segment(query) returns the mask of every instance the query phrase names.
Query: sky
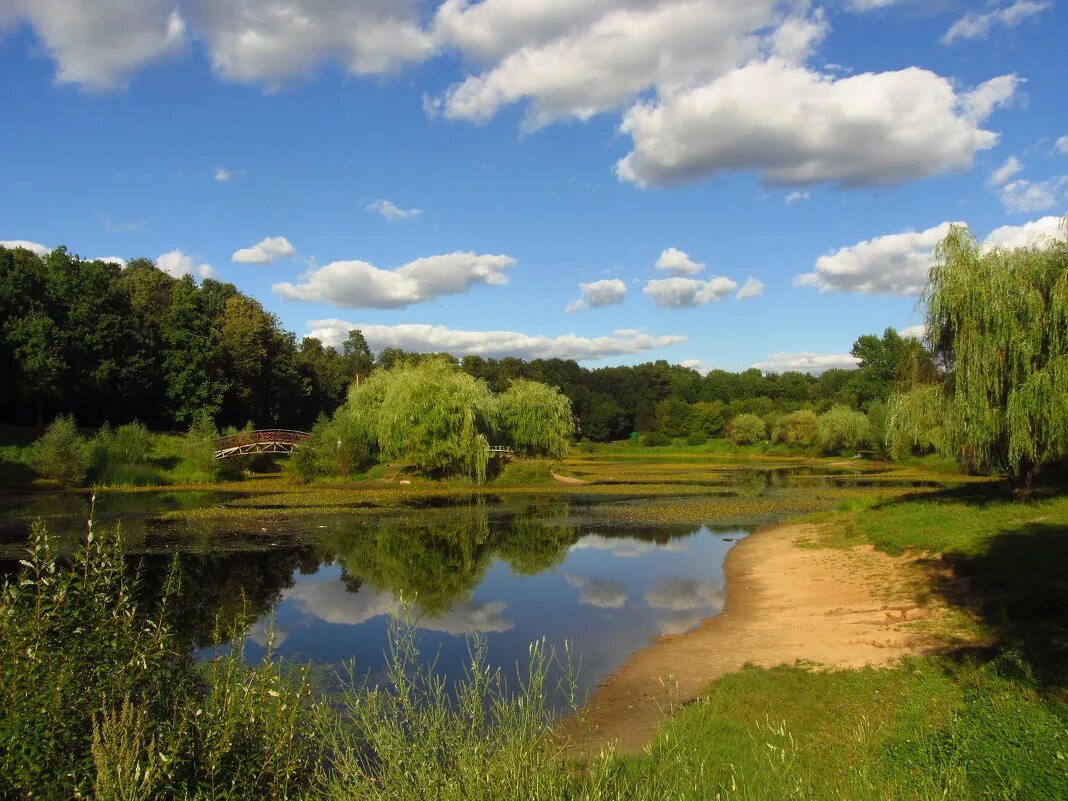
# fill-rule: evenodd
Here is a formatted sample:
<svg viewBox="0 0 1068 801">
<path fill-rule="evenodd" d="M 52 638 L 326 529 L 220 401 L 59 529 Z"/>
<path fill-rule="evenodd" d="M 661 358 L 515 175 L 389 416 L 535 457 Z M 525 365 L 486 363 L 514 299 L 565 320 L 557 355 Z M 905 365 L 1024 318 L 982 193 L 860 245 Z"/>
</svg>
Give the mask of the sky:
<svg viewBox="0 0 1068 801">
<path fill-rule="evenodd" d="M 41 251 L 62 245 L 85 258 L 151 258 L 171 274 L 225 279 L 256 298 L 290 330 L 336 345 L 356 326 L 372 346 L 468 355 L 575 358 L 591 367 L 666 359 L 703 369 L 819 370 L 849 365 L 853 340 L 889 327 L 914 333 L 923 320 L 918 301 L 934 248 L 951 223 L 965 223 L 988 245 L 1013 246 L 1056 234 L 1068 206 L 1067 2 L 1063 0 L 792 0 L 445 0 L 0 0 L 0 232 L 0 244 L 21 243 Z"/>
</svg>

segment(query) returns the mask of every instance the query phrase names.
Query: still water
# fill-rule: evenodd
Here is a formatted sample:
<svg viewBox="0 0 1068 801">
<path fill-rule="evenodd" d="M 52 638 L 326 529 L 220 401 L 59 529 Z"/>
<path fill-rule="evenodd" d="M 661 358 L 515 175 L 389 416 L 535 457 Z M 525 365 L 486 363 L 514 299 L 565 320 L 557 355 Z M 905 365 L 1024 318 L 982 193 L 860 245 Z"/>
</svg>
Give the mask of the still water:
<svg viewBox="0 0 1068 801">
<path fill-rule="evenodd" d="M 154 514 L 173 507 L 216 503 L 219 497 L 107 496 L 98 501 L 98 526 L 123 519 L 132 561 L 139 566 L 144 605 L 155 602 L 177 555 L 181 586 L 171 605 L 180 636 L 203 654 L 226 643 L 232 633 L 244 641 L 247 659 L 259 660 L 271 638 L 277 657 L 316 664 L 328 675 L 343 662 L 354 661 L 357 673 L 375 679 L 383 674 L 391 620 L 406 619 L 417 629 L 423 658 L 449 680 L 462 675 L 469 660 L 469 634 L 484 636 L 488 662 L 514 676 L 516 665 L 526 665 L 530 643 L 542 639 L 559 654 L 568 642 L 578 667 L 578 690 L 583 695 L 657 635 L 681 634 L 722 609 L 723 595 L 722 563 L 727 550 L 746 530 L 683 526 L 604 527 L 584 519 L 593 505 L 608 501 L 531 498 L 395 512 L 384 516 L 341 515 L 294 524 L 294 529 L 221 531 L 154 523 Z M 68 498 L 69 508 L 51 510 L 49 528 L 66 532 L 72 545 L 85 510 Z M 5 551 L 10 551 L 19 535 L 9 529 Z"/>
</svg>

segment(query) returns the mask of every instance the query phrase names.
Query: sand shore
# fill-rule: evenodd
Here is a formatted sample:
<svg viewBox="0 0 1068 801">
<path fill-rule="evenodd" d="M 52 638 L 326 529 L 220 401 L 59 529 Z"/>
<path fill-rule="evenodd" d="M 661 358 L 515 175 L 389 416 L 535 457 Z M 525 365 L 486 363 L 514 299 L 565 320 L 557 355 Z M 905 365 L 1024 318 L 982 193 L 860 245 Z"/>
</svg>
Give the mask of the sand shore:
<svg viewBox="0 0 1068 801">
<path fill-rule="evenodd" d="M 884 664 L 901 656 L 932 649 L 932 638 L 916 628 L 915 622 L 939 615 L 939 608 L 922 605 L 915 599 L 920 588 L 916 563 L 861 547 L 846 550 L 797 547 L 798 541 L 815 533 L 812 525 L 779 525 L 753 534 L 735 545 L 725 559 L 726 599 L 723 611 L 685 634 L 660 638 L 633 655 L 591 695 L 582 725 L 570 720 L 564 726 L 578 757 L 612 746 L 619 752 L 640 752 L 651 740 L 671 709 L 693 700 L 711 680 L 749 664 L 768 667 L 803 661 L 833 668 L 850 668 Z"/>
</svg>

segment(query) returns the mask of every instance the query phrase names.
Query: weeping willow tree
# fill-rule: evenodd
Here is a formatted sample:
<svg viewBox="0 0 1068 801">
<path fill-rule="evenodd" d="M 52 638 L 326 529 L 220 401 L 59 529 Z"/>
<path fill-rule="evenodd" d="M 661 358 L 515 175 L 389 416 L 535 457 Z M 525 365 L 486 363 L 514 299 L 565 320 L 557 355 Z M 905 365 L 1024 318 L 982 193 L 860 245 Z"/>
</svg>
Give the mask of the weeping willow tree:
<svg viewBox="0 0 1068 801">
<path fill-rule="evenodd" d="M 496 429 L 496 404 L 492 393 L 484 381 L 469 376 L 447 360 L 432 358 L 418 363 L 377 371 L 366 381 L 351 390 L 347 404 L 339 413 L 349 415 L 354 427 L 364 439 L 385 458 L 405 461 L 428 473 L 464 474 L 482 483 L 485 479 L 489 455 L 489 438 Z"/>
<path fill-rule="evenodd" d="M 570 400 L 557 389 L 542 383 L 528 380 L 513 380 L 506 391 L 498 396 L 498 410 L 500 429 L 516 451 L 524 455 L 562 458 L 568 453 L 575 430 L 575 420 Z"/>
<path fill-rule="evenodd" d="M 1010 479 L 1019 497 L 1027 496 L 1041 467 L 1068 456 L 1068 243 L 1051 239 L 1015 249 L 985 248 L 966 228 L 954 226 L 938 247 L 924 296 L 929 340 L 936 358 L 944 365 L 947 377 L 940 396 L 944 407 L 944 449 L 962 454 L 978 468 L 1001 472 Z M 899 413 L 892 426 L 903 442 L 915 437 L 925 414 L 929 416 L 938 399 L 935 395 L 899 401 Z M 1068 217 L 1063 229 L 1068 235 Z"/>
</svg>

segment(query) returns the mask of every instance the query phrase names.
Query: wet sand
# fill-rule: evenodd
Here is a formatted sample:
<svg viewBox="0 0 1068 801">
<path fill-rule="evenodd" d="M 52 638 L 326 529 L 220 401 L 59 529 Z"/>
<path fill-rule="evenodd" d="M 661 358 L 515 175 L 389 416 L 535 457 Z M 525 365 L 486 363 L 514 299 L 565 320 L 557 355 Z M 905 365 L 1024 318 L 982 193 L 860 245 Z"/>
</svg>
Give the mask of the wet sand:
<svg viewBox="0 0 1068 801">
<path fill-rule="evenodd" d="M 650 646 L 632 655 L 619 671 L 607 678 L 591 697 L 581 723 L 571 719 L 564 726 L 576 757 L 597 753 L 610 746 L 622 753 L 638 753 L 651 741 L 670 710 L 693 700 L 711 680 L 749 664 L 770 667 L 803 661 L 831 668 L 851 668 L 884 664 L 899 657 L 934 649 L 933 640 L 913 625 L 941 614 L 937 607 L 919 605 L 915 599 L 922 586 L 916 564 L 908 559 L 891 557 L 866 546 L 847 550 L 801 548 L 796 543 L 815 532 L 811 525 L 779 525 L 755 533 L 735 545 L 725 559 L 726 599 L 723 612 L 682 635 L 658 638 Z"/>
</svg>

